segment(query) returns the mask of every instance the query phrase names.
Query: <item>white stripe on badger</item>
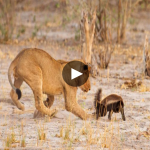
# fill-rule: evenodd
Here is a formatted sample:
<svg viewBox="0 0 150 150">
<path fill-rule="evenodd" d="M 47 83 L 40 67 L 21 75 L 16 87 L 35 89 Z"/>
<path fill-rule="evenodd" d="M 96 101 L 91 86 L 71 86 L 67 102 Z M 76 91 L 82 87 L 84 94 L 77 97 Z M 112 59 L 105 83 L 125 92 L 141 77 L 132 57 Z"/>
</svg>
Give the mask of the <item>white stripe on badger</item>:
<svg viewBox="0 0 150 150">
<path fill-rule="evenodd" d="M 107 100 L 106 98 L 106 103 L 107 105 L 115 103 L 121 101 L 119 100 L 115 100 L 117 99 L 112 100 L 114 99 L 107 101 Z"/>
</svg>

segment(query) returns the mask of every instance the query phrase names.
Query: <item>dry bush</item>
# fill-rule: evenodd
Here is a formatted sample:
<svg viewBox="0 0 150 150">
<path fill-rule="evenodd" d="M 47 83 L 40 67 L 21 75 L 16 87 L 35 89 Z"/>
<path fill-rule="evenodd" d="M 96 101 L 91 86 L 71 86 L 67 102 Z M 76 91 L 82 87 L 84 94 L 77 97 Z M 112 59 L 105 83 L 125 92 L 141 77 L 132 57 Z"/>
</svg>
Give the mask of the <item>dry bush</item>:
<svg viewBox="0 0 150 150">
<path fill-rule="evenodd" d="M 114 48 L 110 45 L 106 44 L 103 48 L 102 46 L 99 51 L 95 50 L 92 55 L 92 68 L 91 73 L 94 78 L 96 76 L 99 75 L 98 69 L 107 69 L 109 65 L 113 51 L 114 51 Z"/>
<path fill-rule="evenodd" d="M 100 14 L 97 14 L 97 17 L 98 21 L 96 23 L 96 35 L 98 40 L 101 41 L 99 40 L 106 41 L 107 41 L 108 38 L 107 33 L 107 28 L 106 13 L 106 9 L 105 8 L 103 9 L 98 13 Z"/>
<path fill-rule="evenodd" d="M 141 82 L 143 81 L 139 81 L 135 79 L 133 79 L 131 80 L 125 81 L 124 84 L 121 85 L 121 89 L 131 89 L 135 91 L 137 90 L 137 91 L 141 92 L 145 92 L 150 91 L 150 88 L 148 87 L 143 83 Z"/>
<path fill-rule="evenodd" d="M 150 76 L 150 62 L 149 51 L 148 53 L 149 49 L 148 51 L 149 47 L 149 44 L 147 35 L 146 34 L 145 38 L 143 50 L 143 71 L 146 76 Z"/>
<path fill-rule="evenodd" d="M 112 8 L 111 7 L 111 2 L 107 1 L 105 1 L 99 0 L 99 9 L 97 10 L 97 14 L 96 29 L 95 33 L 97 41 L 112 42 L 112 35 L 116 32 L 117 36 L 117 43 L 119 43 L 123 42 L 126 38 L 126 29 L 127 21 L 131 12 L 132 9 L 136 7 L 137 4 L 128 0 L 123 0 L 125 1 L 119 0 L 117 2 L 118 11 L 116 14 L 116 12 L 114 13 Z M 112 31 L 113 23 L 113 22 L 114 20 L 117 27 L 118 28 L 114 27 Z M 113 39 L 114 40 L 116 40 L 116 38 Z M 131 6 L 132 4 L 132 8 Z M 112 32 L 113 30 L 113 34 Z"/>
<path fill-rule="evenodd" d="M 106 45 L 104 49 L 101 49 L 103 50 L 99 53 L 98 57 L 99 57 L 98 67 L 101 68 L 107 69 L 110 62 L 111 56 L 113 52 L 113 48 L 109 47 L 111 46 Z"/>
<path fill-rule="evenodd" d="M 137 79 L 132 79 L 134 80 L 125 81 L 123 85 L 120 87 L 123 89 L 136 88 L 140 87 L 142 84 L 142 82 L 140 81 L 135 80 Z"/>
<path fill-rule="evenodd" d="M 117 34 L 117 42 L 120 43 L 120 28 L 121 24 L 120 26 L 121 22 L 121 14 L 122 4 L 122 0 L 119 0 L 118 3 L 118 21 Z"/>
<path fill-rule="evenodd" d="M 150 0 L 140 0 L 136 2 L 140 3 L 138 4 L 141 5 L 144 3 L 145 7 L 145 9 L 147 9 L 149 4 L 150 4 Z"/>
<path fill-rule="evenodd" d="M 1 39 L 6 41 L 10 38 L 11 38 L 14 28 L 15 11 L 16 1 L 17 0 L 0 0 L 0 37 Z"/>
<path fill-rule="evenodd" d="M 108 40 L 108 29 L 107 25 L 108 17 L 109 16 L 108 13 L 109 9 L 108 6 L 108 2 L 104 2 L 103 0 L 103 4 L 101 0 L 99 0 L 99 9 L 97 10 L 97 14 L 96 29 L 95 34 L 98 41 L 102 41 L 107 42 Z"/>
</svg>

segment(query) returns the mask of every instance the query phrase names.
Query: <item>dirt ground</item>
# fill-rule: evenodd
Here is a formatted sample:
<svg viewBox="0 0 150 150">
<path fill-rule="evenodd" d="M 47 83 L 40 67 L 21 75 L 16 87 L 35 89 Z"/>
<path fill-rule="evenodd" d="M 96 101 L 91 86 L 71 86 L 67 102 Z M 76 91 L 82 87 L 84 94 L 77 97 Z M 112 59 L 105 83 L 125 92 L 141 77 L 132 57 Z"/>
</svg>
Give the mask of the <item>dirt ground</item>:
<svg viewBox="0 0 150 150">
<path fill-rule="evenodd" d="M 21 88 L 23 95 L 20 101 L 25 104 L 25 111 L 23 112 L 17 109 L 17 107 L 13 104 L 9 95 L 11 88 L 7 76 L 8 68 L 11 62 L 22 49 L 30 47 L 34 48 L 34 47 L 43 49 L 56 59 L 73 60 L 71 59 L 81 58 L 80 46 L 81 45 L 74 40 L 75 32 L 79 25 L 75 21 L 67 24 L 63 29 L 63 27 L 59 28 L 59 17 L 57 21 L 52 20 L 58 15 L 53 10 L 49 15 L 49 11 L 36 12 L 32 11 L 32 4 L 23 10 L 18 11 L 16 25 L 17 23 L 18 28 L 23 24 L 26 28 L 26 32 L 17 39 L 7 43 L 1 43 L 0 46 L 0 149 L 3 149 L 11 143 L 11 147 L 15 149 L 65 149 L 63 150 L 72 149 L 78 150 L 87 149 L 98 150 L 96 149 L 125 150 L 139 149 L 146 150 L 150 149 L 150 81 L 148 77 L 142 77 L 142 56 L 145 33 L 147 33 L 149 41 L 150 43 L 150 25 L 149 14 L 143 11 L 140 14 L 143 20 L 144 21 L 137 21 L 139 16 L 136 16 L 136 12 L 132 14 L 136 19 L 136 25 L 127 25 L 127 41 L 123 46 L 115 45 L 115 49 L 110 62 L 109 69 L 99 69 L 100 75 L 95 78 L 91 77 L 91 89 L 87 94 L 78 89 L 77 96 L 78 103 L 89 113 L 91 114 L 95 111 L 93 103 L 95 94 L 98 88 L 102 88 L 104 97 L 110 94 L 115 93 L 123 97 L 125 105 L 125 111 L 126 121 L 121 120 L 121 114 L 113 114 L 111 122 L 108 120 L 108 116 L 100 118 L 97 122 L 95 118 L 85 121 L 84 121 L 65 110 L 64 104 L 64 100 L 62 96 L 55 96 L 55 101 L 52 107 L 59 109 L 58 113 L 52 118 L 46 117 L 33 119 L 33 114 L 35 110 L 34 98 L 31 90 L 27 84 L 23 83 Z M 43 26 L 37 32 L 36 38 L 32 39 L 30 34 L 34 29 L 35 24 L 32 20 L 35 15 L 36 17 L 36 25 L 41 22 L 41 17 L 45 23 L 45 18 L 49 17 L 49 21 L 46 21 L 47 27 Z M 143 84 L 139 86 L 137 85 L 129 88 L 123 83 L 126 81 L 131 81 L 135 79 L 137 84 L 140 80 Z M 99 45 L 93 46 L 100 48 L 104 45 Z M 43 99 L 47 99 L 45 95 Z M 47 1 L 44 2 L 45 6 Z"/>
</svg>

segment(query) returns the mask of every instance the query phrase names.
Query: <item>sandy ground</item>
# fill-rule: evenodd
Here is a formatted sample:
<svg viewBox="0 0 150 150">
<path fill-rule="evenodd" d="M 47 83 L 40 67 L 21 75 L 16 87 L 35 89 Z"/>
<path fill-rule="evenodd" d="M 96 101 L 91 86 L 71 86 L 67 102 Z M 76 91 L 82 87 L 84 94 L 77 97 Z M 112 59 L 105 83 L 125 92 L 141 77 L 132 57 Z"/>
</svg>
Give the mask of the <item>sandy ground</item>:
<svg viewBox="0 0 150 150">
<path fill-rule="evenodd" d="M 23 112 L 18 110 L 13 104 L 9 95 L 11 88 L 7 79 L 7 72 L 9 65 L 16 54 L 23 48 L 29 45 L 12 45 L 1 45 L 0 48 L 2 50 L 0 64 L 0 87 L 1 91 L 0 98 L 0 148 L 5 147 L 7 137 L 11 136 L 12 132 L 15 133 L 15 139 L 20 143 L 15 143 L 14 146 L 19 146 L 24 134 L 25 138 L 26 146 L 29 149 L 33 148 L 66 149 L 101 149 L 105 148 L 114 149 L 143 149 L 148 150 L 150 146 L 149 142 L 150 138 L 150 133 L 146 132 L 150 127 L 150 110 L 149 91 L 145 92 L 139 92 L 138 88 L 124 89 L 120 89 L 125 80 L 124 78 L 132 78 L 136 71 L 139 75 L 141 71 L 140 65 L 137 63 L 141 60 L 138 56 L 134 62 L 129 61 L 125 63 L 121 60 L 130 56 L 126 55 L 114 53 L 109 66 L 109 77 L 108 74 L 108 70 L 100 70 L 101 75 L 96 78 L 91 77 L 92 89 L 87 93 L 83 93 L 79 88 L 77 96 L 78 101 L 82 107 L 86 109 L 90 113 L 94 112 L 93 102 L 95 93 L 100 86 L 103 90 L 103 95 L 104 97 L 112 93 L 120 94 L 123 98 L 125 103 L 125 111 L 126 121 L 122 121 L 121 114 L 113 114 L 112 122 L 108 120 L 107 116 L 102 118 L 97 121 L 93 119 L 87 121 L 83 121 L 65 110 L 64 107 L 64 100 L 62 96 L 55 96 L 55 101 L 53 106 L 59 109 L 58 113 L 51 119 L 47 117 L 35 119 L 33 119 L 33 113 L 35 109 L 33 95 L 31 89 L 24 83 L 21 89 L 22 89 L 23 96 L 20 101 L 24 103 L 25 107 L 25 111 Z M 81 57 L 75 50 L 67 51 L 66 49 L 66 54 L 59 55 L 63 50 L 58 46 L 54 53 L 53 49 L 57 46 L 54 44 L 39 45 L 37 47 L 42 48 L 57 59 L 61 58 L 65 59 L 66 57 L 70 60 L 72 53 L 77 58 Z M 38 131 L 43 130 L 46 135 L 46 139 L 42 141 L 39 140 Z M 147 89 L 149 85 L 149 80 L 145 79 L 142 82 Z M 69 131 L 69 138 L 64 138 Z M 134 69 L 138 66 L 138 69 Z"/>
<path fill-rule="evenodd" d="M 99 69 L 100 75 L 95 78 L 90 77 L 92 88 L 87 94 L 78 89 L 77 98 L 80 105 L 89 113 L 95 112 L 93 104 L 94 96 L 98 88 L 103 88 L 103 97 L 113 93 L 121 95 L 125 103 L 125 111 L 126 121 L 122 121 L 121 114 L 113 114 L 112 121 L 108 121 L 108 116 L 101 118 L 96 122 L 95 118 L 87 121 L 82 120 L 65 110 L 64 104 L 64 100 L 62 96 L 55 96 L 54 107 L 59 109 L 58 113 L 51 119 L 47 116 L 42 118 L 33 119 L 33 114 L 35 110 L 34 98 L 31 89 L 24 82 L 21 88 L 23 95 L 20 101 L 25 104 L 25 111 L 23 112 L 17 109 L 17 107 L 13 104 L 9 95 L 11 88 L 7 78 L 7 73 L 9 65 L 14 58 L 23 48 L 34 47 L 43 49 L 56 59 L 73 60 L 71 59 L 81 58 L 80 47 L 75 42 L 71 42 L 75 35 L 75 31 L 79 28 L 76 20 L 71 22 L 60 28 L 59 24 L 64 20 L 52 9 L 53 4 L 48 5 L 52 7 L 47 11 L 32 11 L 35 6 L 47 5 L 48 1 L 37 3 L 33 5 L 23 6 L 23 11 L 19 10 L 17 14 L 16 23 L 17 28 L 16 33 L 20 26 L 24 25 L 26 29 L 25 33 L 20 35 L 19 40 L 15 40 L 12 43 L 0 44 L 0 149 L 4 149 L 6 146 L 10 145 L 16 149 L 64 149 L 64 150 L 71 149 L 79 150 L 85 149 L 100 150 L 104 149 L 117 150 L 141 149 L 146 150 L 150 149 L 150 83 L 150 79 L 142 79 L 141 73 L 142 71 L 142 48 L 144 41 L 145 33 L 143 30 L 150 32 L 148 14 L 149 13 L 142 11 L 138 17 L 137 12 L 133 13 L 131 17 L 136 17 L 134 25 L 127 25 L 127 43 L 122 47 L 116 47 L 111 60 L 108 70 Z M 126 80 L 130 80 L 134 78 L 143 83 L 141 87 L 132 87 L 128 89 L 123 85 Z M 35 25 L 42 26 L 37 33 L 35 40 L 31 39 L 32 33 L 35 29 Z M 21 148 L 21 143 L 25 141 L 25 147 Z M 40 140 L 40 134 L 44 136 L 43 140 Z M 13 139 L 11 145 L 8 139 Z M 142 21 L 138 21 L 141 16 L 143 20 Z M 36 22 L 32 19 L 36 17 Z M 23 3 L 29 2 L 28 0 Z"/>
</svg>

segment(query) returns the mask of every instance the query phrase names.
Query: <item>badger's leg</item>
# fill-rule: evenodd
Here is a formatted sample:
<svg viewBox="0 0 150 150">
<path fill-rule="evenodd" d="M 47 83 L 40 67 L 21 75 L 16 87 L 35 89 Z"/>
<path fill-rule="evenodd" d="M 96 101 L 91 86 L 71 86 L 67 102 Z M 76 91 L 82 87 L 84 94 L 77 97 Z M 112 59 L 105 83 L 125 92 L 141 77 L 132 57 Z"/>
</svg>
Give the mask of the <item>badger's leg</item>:
<svg viewBox="0 0 150 150">
<path fill-rule="evenodd" d="M 54 100 L 54 96 L 48 95 L 47 99 L 48 100 L 44 101 L 44 105 L 48 108 L 50 109 L 50 108 L 53 104 Z M 42 113 L 36 109 L 34 113 L 34 116 L 32 117 L 37 118 L 43 117 L 46 115 Z"/>
<path fill-rule="evenodd" d="M 120 109 L 123 121 L 124 120 L 125 122 L 126 118 L 125 120 L 124 108 L 121 107 Z"/>
<path fill-rule="evenodd" d="M 113 110 L 110 110 L 109 112 L 108 119 L 111 120 L 111 117 L 113 113 Z"/>
<path fill-rule="evenodd" d="M 14 90 L 12 89 L 10 93 L 10 95 L 12 99 L 12 100 L 14 103 L 18 108 L 19 109 L 23 111 L 25 110 L 23 109 L 25 109 L 23 104 L 18 100 L 18 96 Z M 23 80 L 19 78 L 18 78 L 14 80 L 14 85 L 16 88 L 20 88 L 21 84 L 22 86 Z"/>
</svg>

